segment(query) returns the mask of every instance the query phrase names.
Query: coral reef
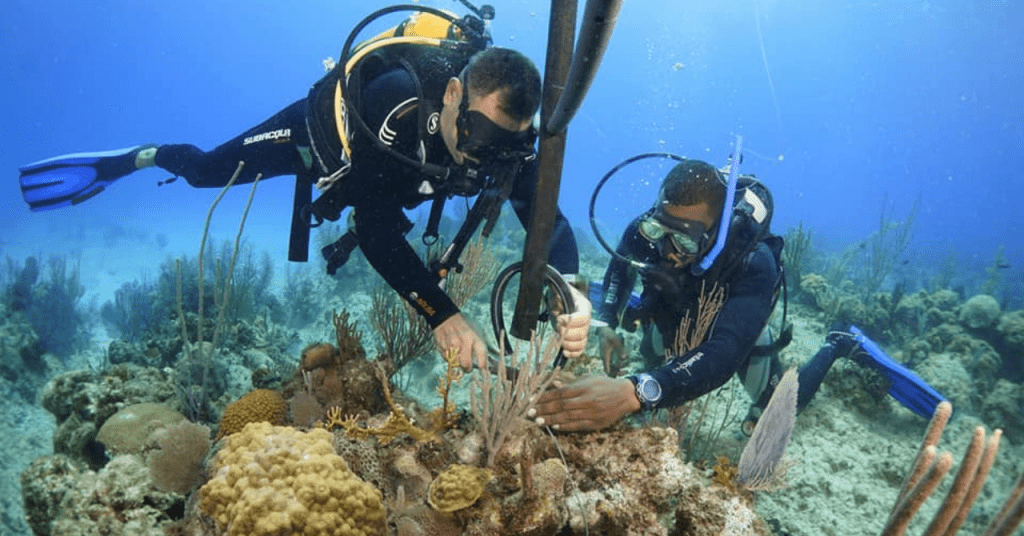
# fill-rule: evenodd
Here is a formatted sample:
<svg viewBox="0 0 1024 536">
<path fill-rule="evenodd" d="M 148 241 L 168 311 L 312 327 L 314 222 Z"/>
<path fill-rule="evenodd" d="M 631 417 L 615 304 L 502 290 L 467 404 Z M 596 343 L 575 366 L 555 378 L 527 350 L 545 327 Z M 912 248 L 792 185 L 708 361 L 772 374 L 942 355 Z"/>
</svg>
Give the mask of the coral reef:
<svg viewBox="0 0 1024 536">
<path fill-rule="evenodd" d="M 274 425 L 285 424 L 288 408 L 280 393 L 266 389 L 256 389 L 226 407 L 222 415 L 216 440 L 242 431 L 247 424 L 254 423 L 268 423 Z"/>
<path fill-rule="evenodd" d="M 29 526 L 36 535 L 50 535 L 50 526 L 54 518 L 59 514 L 61 502 L 67 490 L 74 486 L 79 475 L 83 472 L 83 468 L 69 457 L 59 454 L 36 458 L 21 475 L 22 494 L 25 507 L 25 515 Z"/>
<path fill-rule="evenodd" d="M 428 489 L 427 500 L 429 505 L 437 511 L 448 513 L 469 507 L 484 493 L 485 487 L 492 477 L 492 471 L 468 465 L 455 464 L 445 470 L 432 481 Z"/>
<path fill-rule="evenodd" d="M 300 364 L 291 381 L 284 391 L 284 396 L 291 398 L 298 392 L 304 390 L 314 397 L 321 408 L 335 408 L 342 415 L 372 415 L 389 409 L 383 389 L 378 379 L 376 363 L 368 360 L 360 339 L 360 334 L 349 321 L 349 315 L 345 310 L 333 316 L 336 335 L 336 346 L 328 343 L 319 343 L 308 346 L 303 350 Z"/>
<path fill-rule="evenodd" d="M 162 490 L 186 495 L 202 482 L 204 475 L 204 462 L 211 446 L 210 429 L 204 425 L 184 421 L 162 429 L 157 439 L 158 448 L 149 454 L 148 465 L 155 485 Z"/>
<path fill-rule="evenodd" d="M 142 403 L 125 407 L 103 423 L 96 436 L 96 440 L 105 446 L 108 453 L 113 455 L 122 454 L 141 454 L 148 443 L 151 435 L 158 430 L 185 420 L 184 416 L 167 405 L 162 403 Z"/>
<path fill-rule="evenodd" d="M 997 300 L 991 296 L 983 294 L 973 296 L 961 306 L 959 313 L 959 322 L 973 329 L 981 329 L 991 327 L 999 318 L 1001 313 L 1001 309 Z"/>
<path fill-rule="evenodd" d="M 40 271 L 33 258 L 27 259 L 23 270 L 14 285 L 18 297 L 12 303 L 15 310 L 23 310 L 39 337 L 39 341 L 44 350 L 65 358 L 88 343 L 90 336 L 87 327 L 88 314 L 80 302 L 86 291 L 80 280 L 80 271 L 78 263 L 69 264 L 68 259 L 62 256 L 51 256 L 48 261 L 44 276 L 40 278 Z"/>
<path fill-rule="evenodd" d="M 157 285 L 150 281 L 132 281 L 123 284 L 115 291 L 113 300 L 105 302 L 100 308 L 100 315 L 108 330 L 115 336 L 129 342 L 139 342 L 145 333 L 159 324 L 171 311 L 168 303 L 161 303 L 157 301 Z"/>
<path fill-rule="evenodd" d="M 222 532 L 229 535 L 322 534 L 365 535 L 385 535 L 384 511 L 380 493 L 351 472 L 344 461 L 332 448 L 330 434 L 318 428 L 306 433 L 286 427 L 276 427 L 266 423 L 250 423 L 240 433 L 232 434 L 213 461 L 213 478 L 200 489 L 202 510 L 213 518 Z"/>
<path fill-rule="evenodd" d="M 946 289 L 942 289 L 932 293 L 922 290 L 918 292 L 905 295 L 897 302 L 893 316 L 893 329 L 898 338 L 907 339 L 924 336 L 928 330 L 945 323 L 955 323 L 956 316 L 954 311 L 960 300 L 955 293 Z"/>
<path fill-rule="evenodd" d="M 1008 438 L 1019 440 L 1024 437 L 1024 386 L 1005 379 L 999 379 L 985 395 L 981 403 L 981 413 L 987 422 L 1000 423 Z"/>
<path fill-rule="evenodd" d="M 154 487 L 149 477 L 149 471 L 138 455 L 118 455 L 99 471 L 82 470 L 68 458 L 59 456 L 37 458 L 22 474 L 23 495 L 26 501 L 26 515 L 35 534 L 58 536 L 98 536 L 106 534 L 127 534 L 143 536 L 162 536 L 166 525 L 181 515 L 183 499 L 178 495 L 161 491 Z"/>
<path fill-rule="evenodd" d="M 64 454 L 98 470 L 107 460 L 102 448 L 96 441 L 97 432 L 111 416 L 127 406 L 146 403 L 165 403 L 174 408 L 176 397 L 168 375 L 164 371 L 127 364 L 113 366 L 103 374 L 86 371 L 75 371 L 64 373 L 53 378 L 44 387 L 41 397 L 41 406 L 55 416 L 57 427 L 53 439 L 53 452 Z"/>
</svg>

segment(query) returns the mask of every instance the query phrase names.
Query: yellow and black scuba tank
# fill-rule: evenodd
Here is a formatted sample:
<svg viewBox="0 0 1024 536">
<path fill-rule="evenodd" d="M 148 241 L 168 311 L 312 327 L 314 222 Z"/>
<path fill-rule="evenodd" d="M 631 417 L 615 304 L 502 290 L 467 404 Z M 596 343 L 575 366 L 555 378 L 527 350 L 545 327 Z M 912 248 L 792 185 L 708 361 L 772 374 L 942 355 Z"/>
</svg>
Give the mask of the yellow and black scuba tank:
<svg viewBox="0 0 1024 536">
<path fill-rule="evenodd" d="M 359 136 L 397 160 L 418 168 L 429 174 L 445 173 L 446 169 L 415 160 L 388 147 L 369 128 L 357 113 L 361 82 L 395 65 L 400 65 L 409 72 L 416 86 L 419 100 L 419 128 L 421 141 L 427 131 L 429 101 L 424 95 L 441 95 L 449 77 L 458 75 L 472 55 L 484 49 L 492 42 L 485 21 L 493 18 L 493 8 L 486 5 L 461 18 L 448 11 L 423 6 L 399 5 L 378 10 L 362 20 L 350 33 L 342 49 L 339 61 L 326 75 L 313 85 L 307 97 L 306 121 L 310 142 L 310 173 L 296 180 L 288 260 L 299 262 L 307 261 L 310 228 L 322 224 L 324 220 L 336 221 L 347 204 L 338 187 L 352 166 L 353 138 Z M 366 26 L 385 15 L 402 11 L 413 11 L 412 15 L 399 24 L 357 44 L 355 40 Z M 312 181 L 322 193 L 314 204 L 311 193 Z"/>
<path fill-rule="evenodd" d="M 314 160 L 322 172 L 317 185 L 321 191 L 326 191 L 345 175 L 351 165 L 354 137 L 363 135 L 379 149 L 404 162 L 419 167 L 422 163 L 394 151 L 378 140 L 356 111 L 362 82 L 396 66 L 400 66 L 408 71 L 416 84 L 420 103 L 430 102 L 424 96 L 441 95 L 449 77 L 458 75 L 473 54 L 485 48 L 491 41 L 482 20 L 472 15 L 460 18 L 450 12 L 422 6 L 393 6 L 373 13 L 356 26 L 343 47 L 340 60 L 330 72 L 313 86 L 307 101 L 307 118 Z M 414 9 L 415 13 L 401 23 L 357 44 L 353 44 L 355 37 L 371 22 L 387 14 Z M 420 106 L 421 132 L 425 132 L 427 115 L 426 106 Z"/>
</svg>

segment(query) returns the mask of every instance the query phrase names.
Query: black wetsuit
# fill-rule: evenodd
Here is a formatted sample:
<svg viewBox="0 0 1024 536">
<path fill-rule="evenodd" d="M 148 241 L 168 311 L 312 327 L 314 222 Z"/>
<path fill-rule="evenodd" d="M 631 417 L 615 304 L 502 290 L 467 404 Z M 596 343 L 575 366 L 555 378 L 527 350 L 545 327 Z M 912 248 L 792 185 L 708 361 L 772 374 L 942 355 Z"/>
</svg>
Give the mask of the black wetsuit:
<svg viewBox="0 0 1024 536">
<path fill-rule="evenodd" d="M 352 167 L 337 186 L 346 206 L 354 207 L 356 232 L 363 255 L 386 281 L 424 317 L 432 328 L 458 312 L 458 308 L 438 286 L 436 276 L 430 272 L 405 238 L 410 226 L 403 210 L 415 207 L 434 197 L 423 192 L 424 173 L 380 150 L 357 133 L 352 142 Z M 162 145 L 155 158 L 158 166 L 183 177 L 194 187 L 223 187 L 234 172 L 240 159 L 246 163 L 236 183 L 251 182 L 259 172 L 265 177 L 296 175 L 316 178 L 328 175 L 336 170 L 324 168 L 325 151 L 340 152 L 340 145 L 323 143 L 311 153 L 308 123 L 322 132 L 333 131 L 333 118 L 319 111 L 312 92 L 310 97 L 296 102 L 263 123 L 209 152 L 205 152 L 191 145 Z M 422 154 L 427 162 L 445 166 L 454 164 L 438 129 L 429 129 L 420 147 L 417 95 L 412 77 L 405 69 L 393 68 L 363 82 L 359 103 L 360 116 L 380 139 L 405 155 L 417 158 Z M 578 273 L 578 254 L 574 235 L 565 217 L 557 211 L 549 263 L 563 274 Z M 515 180 L 509 201 L 523 225 L 527 225 L 536 184 L 536 163 L 535 159 L 524 166 Z M 439 110 L 442 94 L 438 93 L 427 109 Z"/>
<path fill-rule="evenodd" d="M 656 407 L 674 406 L 696 398 L 725 384 L 734 373 L 738 374 L 758 407 L 764 408 L 784 370 L 776 354 L 759 356 L 770 361 L 759 364 L 768 370 L 752 370 L 753 351 L 774 307 L 776 288 L 781 276 L 780 263 L 781 239 L 773 237 L 757 242 L 750 249 L 743 232 L 737 233 L 732 229 L 724 252 L 703 276 L 693 276 L 688 267 L 668 269 L 661 275 L 675 283 L 675 289 L 651 273 L 640 273 L 643 289 L 639 317 L 647 322 L 647 330 L 641 350 L 650 370 L 646 371 L 660 383 L 664 395 Z M 703 289 L 709 292 L 714 284 L 725 285 L 725 301 L 704 341 L 688 352 L 665 359 L 655 339 L 659 336 L 665 347 L 670 349 L 681 320 L 688 312 L 691 319 L 697 319 L 697 306 Z M 614 327 L 635 283 L 637 270 L 622 260 L 613 259 L 605 272 L 603 302 L 595 305 L 597 318 Z M 638 223 L 645 215 L 633 221 L 626 230 L 616 250 L 624 256 L 651 265 L 663 262 L 655 246 L 638 232 Z M 835 356 L 831 345 L 827 345 L 801 371 L 798 407 L 803 407 L 812 397 Z M 752 375 L 762 376 L 756 381 Z"/>
</svg>

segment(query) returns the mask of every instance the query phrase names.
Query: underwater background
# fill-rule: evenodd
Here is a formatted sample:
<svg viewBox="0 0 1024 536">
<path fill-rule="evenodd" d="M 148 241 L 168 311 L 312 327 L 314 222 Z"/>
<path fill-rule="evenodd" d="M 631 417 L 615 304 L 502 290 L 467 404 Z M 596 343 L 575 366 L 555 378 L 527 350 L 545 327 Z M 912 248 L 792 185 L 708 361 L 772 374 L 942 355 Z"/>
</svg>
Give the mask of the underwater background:
<svg viewBox="0 0 1024 536">
<path fill-rule="evenodd" d="M 598 74 L 569 130 L 559 203 L 580 238 L 583 276 L 600 280 L 608 257 L 595 240 L 588 208 L 595 185 L 615 164 L 640 153 L 668 152 L 724 165 L 737 135 L 743 138 L 742 172 L 756 174 L 775 195 L 773 231 L 807 247 L 790 265 L 790 313 L 797 337 L 782 357 L 796 365 L 811 356 L 832 320 L 856 323 L 950 399 L 958 409 L 941 445 L 959 461 L 974 425 L 1005 429 L 1001 451 L 973 521 L 982 528 L 1024 468 L 1024 243 L 1017 234 L 1024 153 L 1024 72 L 1018 60 L 1024 45 L 1024 7 L 1012 1 L 900 2 L 662 2 L 625 1 Z M 8 180 L 0 181 L 2 317 L 2 418 L 9 456 L 0 461 L 3 534 L 31 534 L 22 503 L 19 477 L 33 459 L 54 453 L 55 432 L 76 410 L 54 413 L 53 398 L 93 389 L 109 395 L 111 366 L 128 363 L 154 372 L 177 366 L 175 354 L 153 355 L 140 341 L 170 340 L 175 334 L 156 317 L 116 315 L 119 294 L 166 295 L 174 258 L 195 258 L 207 211 L 218 191 L 193 189 L 158 169 L 137 172 L 81 206 L 31 214 L 21 197 L 15 176 L 18 166 L 60 154 L 120 148 L 143 143 L 192 143 L 208 150 L 302 98 L 359 20 L 391 2 L 308 0 L 277 2 L 76 3 L 12 0 L 0 18 L 4 143 L 0 162 Z M 753 503 L 778 534 L 877 534 L 927 423 L 879 393 L 873 379 L 840 361 L 810 408 L 798 417 L 789 453 L 797 461 L 786 489 L 758 494 Z M 286 265 L 293 182 L 284 177 L 260 183 L 246 224 L 242 262 L 253 285 L 237 313 L 273 351 L 264 352 L 286 380 L 309 343 L 335 340 L 331 311 L 349 310 L 370 356 L 376 354 L 370 291 L 379 279 L 357 254 L 336 280 L 325 277 L 315 249 L 326 237 L 314 237 L 308 266 Z M 594 225 L 613 245 L 627 221 L 651 205 L 667 162 L 650 161 L 627 168 L 609 180 L 595 204 Z M 549 5 L 540 1 L 496 0 L 492 32 L 495 44 L 519 49 L 543 66 Z M 230 190 L 211 221 L 210 232 L 218 252 L 233 238 L 250 189 Z M 522 233 L 515 222 L 489 246 L 504 264 L 515 260 Z M 436 383 L 403 381 L 409 396 L 431 409 Z M 711 449 L 735 455 L 742 446 L 731 422 Z M 42 274 L 28 283 L 35 308 L 15 298 L 33 262 Z M 258 384 L 242 379 L 222 387 L 232 400 Z M 257 347 L 236 333 L 228 346 L 240 355 Z M 432 0 L 418 3 L 465 13 L 461 2 Z M 136 398 L 123 392 L 106 406 L 111 413 Z M 418 371 L 444 377 L 440 358 Z M 467 311 L 488 322 L 479 297 Z M 454 201 L 447 210 L 457 221 L 466 208 Z M 172 305 L 153 300 L 145 310 L 152 312 Z M 750 403 L 740 391 L 733 412 Z M 260 368 L 242 358 L 235 366 Z"/>
</svg>

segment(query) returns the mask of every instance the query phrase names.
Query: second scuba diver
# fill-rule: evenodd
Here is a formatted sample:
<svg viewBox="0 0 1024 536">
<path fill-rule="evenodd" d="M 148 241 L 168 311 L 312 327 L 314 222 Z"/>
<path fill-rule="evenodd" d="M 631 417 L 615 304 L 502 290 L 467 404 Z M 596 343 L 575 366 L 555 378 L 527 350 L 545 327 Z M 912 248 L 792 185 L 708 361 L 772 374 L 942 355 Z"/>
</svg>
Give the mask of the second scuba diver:
<svg viewBox="0 0 1024 536">
<path fill-rule="evenodd" d="M 773 207 L 767 187 L 748 175 L 737 180 L 734 206 L 725 207 L 727 195 L 726 175 L 704 161 L 681 159 L 663 180 L 655 206 L 631 221 L 623 234 L 601 285 L 603 296 L 596 305 L 596 319 L 608 325 L 596 329 L 603 353 L 624 353 L 621 337 L 616 332 L 638 274 L 643 286 L 639 310 L 633 312 L 644 332 L 640 350 L 646 371 L 623 378 L 595 375 L 583 377 L 542 394 L 530 415 L 540 423 L 565 431 L 602 429 L 635 412 L 677 406 L 721 387 L 736 373 L 753 401 L 742 428 L 749 436 L 784 372 L 768 322 L 782 284 L 781 255 L 783 240 L 768 231 Z M 808 405 L 834 361 L 841 356 L 852 356 L 861 364 L 881 363 L 881 358 L 862 348 L 864 337 L 842 330 L 828 333 L 825 345 L 799 369 L 798 410 Z M 679 354 L 671 351 L 683 317 L 697 319 L 702 296 L 717 286 L 724 291 L 724 300 L 704 338 Z M 915 397 L 924 400 L 919 413 L 928 415 L 941 398 L 907 370 L 889 369 L 899 381 L 892 395 L 909 406 L 905 398 Z M 723 248 L 708 266 L 708 254 L 723 228 L 727 231 Z"/>
</svg>

